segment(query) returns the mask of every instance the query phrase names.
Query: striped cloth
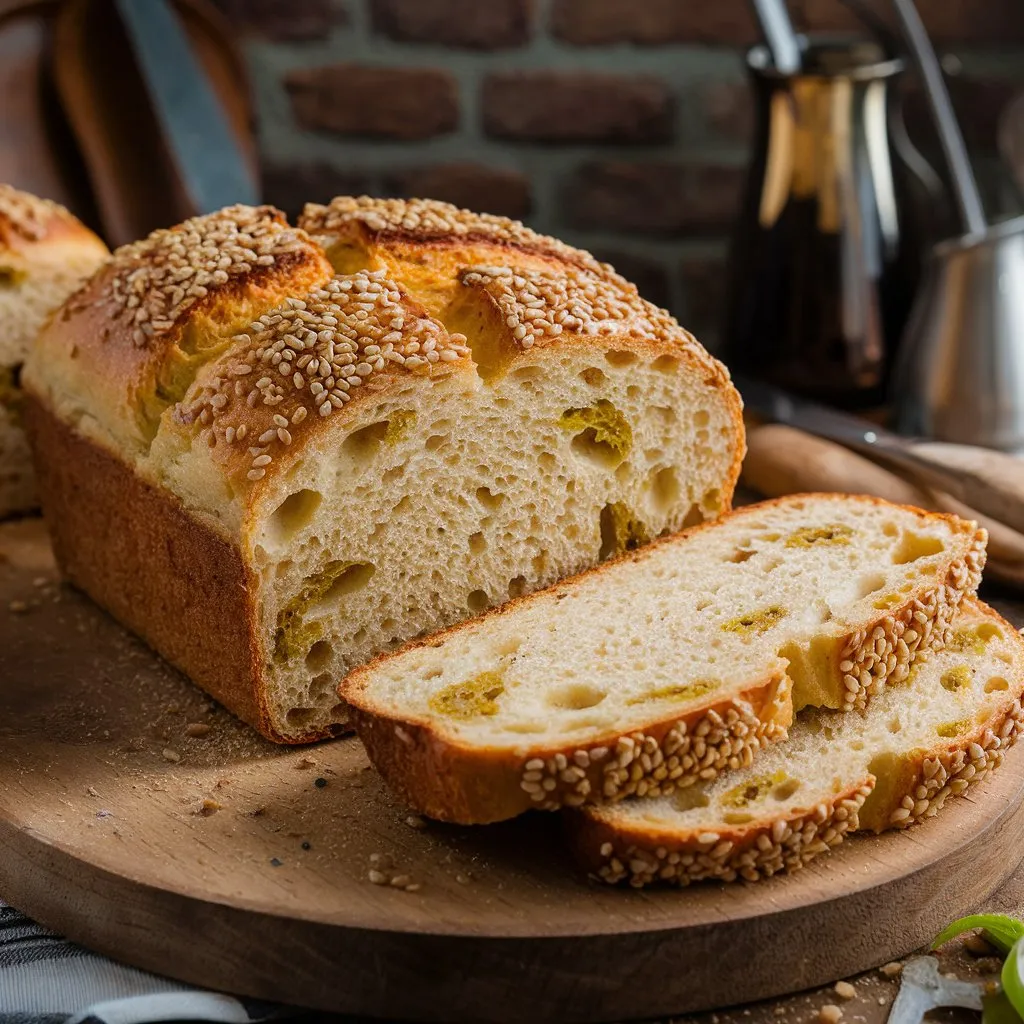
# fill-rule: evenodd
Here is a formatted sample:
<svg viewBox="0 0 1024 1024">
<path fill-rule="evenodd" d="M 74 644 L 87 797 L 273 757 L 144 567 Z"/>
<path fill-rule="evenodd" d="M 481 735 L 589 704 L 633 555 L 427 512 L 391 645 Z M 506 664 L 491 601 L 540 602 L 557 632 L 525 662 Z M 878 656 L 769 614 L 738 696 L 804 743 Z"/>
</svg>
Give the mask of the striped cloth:
<svg viewBox="0 0 1024 1024">
<path fill-rule="evenodd" d="M 49 931 L 0 901 L 0 1024 L 146 1024 L 163 1021 L 203 1021 L 243 1024 L 289 1016 L 296 1012 L 277 1005 L 200 990 L 105 959 Z"/>
</svg>

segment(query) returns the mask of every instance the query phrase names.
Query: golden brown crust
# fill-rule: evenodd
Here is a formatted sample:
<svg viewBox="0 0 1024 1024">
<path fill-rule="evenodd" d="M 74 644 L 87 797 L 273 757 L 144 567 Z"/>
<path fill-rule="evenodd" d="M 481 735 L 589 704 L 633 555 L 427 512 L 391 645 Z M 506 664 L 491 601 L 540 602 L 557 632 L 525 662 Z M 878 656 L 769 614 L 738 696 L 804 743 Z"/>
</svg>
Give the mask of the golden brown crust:
<svg viewBox="0 0 1024 1024">
<path fill-rule="evenodd" d="M 442 731 L 433 720 L 398 716 L 379 706 L 364 692 L 378 663 L 423 646 L 440 646 L 448 638 L 491 617 L 514 614 L 516 609 L 572 588 L 579 580 L 589 580 L 623 561 L 638 563 L 655 556 L 660 547 L 716 527 L 713 521 L 659 540 L 542 590 L 516 599 L 469 622 L 457 624 L 426 639 L 416 640 L 355 670 L 339 685 L 339 694 L 351 705 L 353 722 L 373 762 L 391 786 L 422 814 L 467 824 L 494 821 L 529 808 L 549 809 L 621 799 L 635 794 L 655 796 L 680 786 L 680 779 L 698 775 L 706 766 L 689 764 L 672 778 L 662 769 L 666 758 L 679 754 L 679 738 L 671 732 L 678 719 L 656 720 L 615 736 L 604 736 L 586 744 L 529 750 L 516 754 L 475 746 Z M 837 678 L 841 678 L 850 651 L 854 662 L 859 656 L 876 690 L 892 675 L 904 678 L 918 652 L 942 647 L 949 624 L 965 596 L 977 587 L 984 560 L 985 531 L 951 514 L 926 512 L 909 506 L 895 506 L 874 497 L 808 493 L 761 502 L 759 510 L 790 504 L 796 499 L 852 501 L 909 512 L 923 521 L 945 521 L 955 533 L 970 534 L 969 550 L 965 559 L 951 559 L 939 583 L 929 586 L 925 580 L 900 609 L 884 615 L 868 629 L 834 637 L 832 661 Z M 759 686 L 748 687 L 734 704 L 728 697 L 687 713 L 688 726 L 703 715 L 738 714 L 735 723 L 710 722 L 708 728 L 720 729 L 724 763 L 715 758 L 711 777 L 728 764 L 738 725 L 744 738 L 752 731 L 758 741 L 781 738 L 793 717 L 791 685 L 778 686 L 778 675 L 760 684 L 772 687 L 770 701 L 757 700 L 752 718 L 739 708 L 753 694 L 767 695 Z M 616 760 L 603 758 L 599 772 L 587 765 L 585 792 L 560 777 L 563 770 L 573 771 L 576 749 L 607 748 L 626 761 L 621 770 L 609 777 Z M 498 775 L 514 769 L 529 802 L 511 798 L 511 782 Z M 916 623 L 918 636 L 907 643 L 904 637 L 908 622 Z M 546 778 L 556 778 L 554 789 L 543 789 Z M 600 774 L 600 785 L 594 786 L 592 776 Z"/>
<path fill-rule="evenodd" d="M 825 796 L 814 806 L 789 807 L 782 816 L 766 816 L 740 826 L 718 827 L 712 832 L 681 831 L 666 823 L 634 821 L 603 813 L 600 806 L 569 814 L 566 819 L 567 840 L 579 864 L 596 877 L 613 884 L 625 881 L 636 888 L 656 882 L 684 885 L 704 879 L 731 881 L 739 877 L 752 881 L 786 870 L 795 870 L 854 832 L 906 828 L 939 812 L 949 795 L 960 795 L 1000 764 L 1005 753 L 1024 731 L 1024 680 L 1017 671 L 1017 681 L 984 722 L 970 732 L 913 753 L 881 793 L 872 774 L 845 782 L 842 792 Z M 983 602 L 968 598 L 974 612 L 1002 625 L 1007 635 L 1024 645 L 1014 628 Z"/>
<path fill-rule="evenodd" d="M 435 819 L 463 824 L 483 824 L 507 819 L 532 809 L 554 810 L 600 800 L 653 793 L 662 781 L 667 785 L 687 775 L 710 779 L 726 769 L 748 765 L 761 744 L 784 738 L 793 716 L 789 678 L 780 672 L 710 706 L 653 720 L 626 735 L 609 732 L 569 746 L 533 748 L 527 757 L 510 749 L 478 748 L 442 739 L 431 726 L 367 710 L 353 702 L 351 720 L 373 763 L 391 787 L 417 811 Z"/>
<path fill-rule="evenodd" d="M 38 429 L 37 459 L 63 461 L 73 442 L 91 453 L 93 473 L 74 480 L 74 488 L 97 493 L 83 504 L 109 505 L 109 493 L 132 492 L 123 475 L 134 471 L 139 491 L 153 498 L 166 494 L 169 513 L 147 520 L 152 545 L 164 534 L 202 532 L 205 544 L 234 544 L 236 559 L 244 565 L 250 537 L 279 475 L 304 455 L 330 447 L 329 436 L 349 431 L 365 406 L 410 377 L 474 372 L 462 336 L 446 319 L 436 319 L 435 286 L 450 299 L 454 289 L 466 315 L 491 316 L 501 306 L 493 293 L 460 283 L 459 274 L 486 255 L 524 267 L 526 285 L 514 283 L 509 302 L 522 304 L 521 288 L 566 277 L 576 308 L 592 307 L 578 324 L 561 324 L 560 344 L 616 348 L 647 356 L 669 355 L 698 371 L 700 381 L 719 391 L 733 419 L 732 466 L 721 488 L 721 507 L 728 508 L 742 458 L 743 432 L 740 401 L 725 372 L 669 316 L 640 299 L 634 288 L 587 254 L 507 221 L 496 231 L 493 218 L 475 218 L 489 228 L 445 233 L 410 224 L 408 204 L 397 228 L 365 218 L 349 219 L 365 250 L 350 273 L 335 277 L 323 249 L 301 229 L 291 228 L 274 208 L 235 207 L 185 223 L 118 250 L 109 264 L 68 302 L 40 338 L 23 378 L 41 420 L 43 407 L 70 428 L 60 444 L 54 430 Z M 113 570 L 76 568 L 81 585 L 227 704 L 271 736 L 268 714 L 252 702 L 266 699 L 254 665 L 262 658 L 255 629 L 251 578 L 246 602 L 249 639 L 232 657 L 250 667 L 227 684 L 210 683 L 204 654 L 171 637 L 173 618 L 150 630 L 112 588 Z M 65 548 L 106 542 L 84 518 L 57 525 Z M 532 357 L 506 316 L 494 320 L 494 333 L 512 361 Z M 165 569 L 140 540 L 140 579 L 158 579 Z M 59 466 L 49 476 L 63 490 L 47 499 L 48 508 L 61 509 L 71 486 Z M 619 301 L 629 318 L 605 315 L 604 295 Z M 379 208 L 377 201 L 338 200 L 331 208 L 353 204 L 364 211 Z M 201 558 L 189 571 L 202 592 L 205 566 Z M 308 212 L 303 222 L 313 230 L 327 227 Z M 397 313 L 407 321 L 394 328 L 384 322 Z"/>
<path fill-rule="evenodd" d="M 98 238 L 64 207 L 52 201 L 38 197 L 5 184 L 0 184 L 0 262 L 13 255 L 17 261 L 27 256 L 35 249 L 59 241 L 73 241 L 105 252 L 106 248 Z"/>
<path fill-rule="evenodd" d="M 320 249 L 302 232 L 289 226 L 280 212 L 271 207 L 232 207 L 213 215 L 193 219 L 116 250 L 111 259 L 64 306 L 41 333 L 25 374 L 25 385 L 42 395 L 62 386 L 67 394 L 55 393 L 55 401 L 72 398 L 106 430 L 127 457 L 145 449 L 155 433 L 162 411 L 182 397 L 199 367 L 221 349 L 248 322 L 289 295 L 302 294 L 330 279 L 332 269 Z"/>
<path fill-rule="evenodd" d="M 162 492 L 141 479 L 132 469 L 99 445 L 82 437 L 31 395 L 25 402 L 25 421 L 36 450 L 47 454 L 36 462 L 42 503 L 58 563 L 64 575 L 245 721 L 267 734 L 271 724 L 263 704 L 256 628 L 251 603 L 252 580 L 236 548 Z"/>
</svg>

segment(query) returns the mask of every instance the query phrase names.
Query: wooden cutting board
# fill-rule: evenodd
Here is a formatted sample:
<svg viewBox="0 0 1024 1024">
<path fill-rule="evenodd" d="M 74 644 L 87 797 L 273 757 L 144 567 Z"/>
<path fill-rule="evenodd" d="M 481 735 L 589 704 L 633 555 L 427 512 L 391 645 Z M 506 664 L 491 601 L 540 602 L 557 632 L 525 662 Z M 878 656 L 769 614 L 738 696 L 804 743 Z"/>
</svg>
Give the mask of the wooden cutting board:
<svg viewBox="0 0 1024 1024">
<path fill-rule="evenodd" d="M 537 815 L 498 826 L 472 829 L 426 824 L 390 798 L 353 739 L 298 749 L 269 745 L 220 709 L 81 596 L 58 585 L 41 525 L 29 521 L 0 527 L 0 895 L 45 924 L 109 956 L 204 986 L 333 1011 L 417 1020 L 600 1021 L 647 1018 L 764 998 L 845 977 L 906 954 L 929 940 L 949 920 L 978 906 L 1012 873 L 1024 851 L 1024 745 L 1009 754 L 1003 769 L 935 819 L 905 833 L 853 839 L 799 873 L 760 884 L 700 885 L 686 891 L 612 889 L 586 880 L 563 856 L 556 816 Z M 370 870 L 401 881 L 402 888 L 371 883 Z"/>
</svg>

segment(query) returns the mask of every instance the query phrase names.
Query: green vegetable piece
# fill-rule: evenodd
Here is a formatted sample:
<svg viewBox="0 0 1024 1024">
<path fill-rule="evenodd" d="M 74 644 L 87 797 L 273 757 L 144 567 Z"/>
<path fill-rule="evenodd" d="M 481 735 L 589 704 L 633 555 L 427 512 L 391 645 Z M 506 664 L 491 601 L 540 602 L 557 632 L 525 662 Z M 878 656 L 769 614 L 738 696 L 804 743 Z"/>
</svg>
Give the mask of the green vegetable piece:
<svg viewBox="0 0 1024 1024">
<path fill-rule="evenodd" d="M 561 416 L 559 422 L 560 426 L 576 435 L 574 441 L 613 469 L 626 459 L 632 447 L 633 435 L 630 424 L 624 415 L 607 399 L 600 399 L 594 406 L 568 409 Z"/>
<path fill-rule="evenodd" d="M 983 928 L 985 938 L 1005 955 L 1009 952 L 1020 939 L 1024 938 L 1024 921 L 1003 914 L 977 914 L 964 917 L 954 922 L 944 929 L 934 941 L 931 948 L 935 949 L 967 931 Z"/>
<path fill-rule="evenodd" d="M 1018 939 L 1005 960 L 1003 966 L 1001 978 L 1003 993 L 1016 1011 L 1018 1015 L 1024 1016 L 1024 941 Z"/>
<path fill-rule="evenodd" d="M 806 548 L 820 543 L 829 544 L 848 544 L 854 533 L 852 528 L 843 524 L 833 524 L 822 527 L 806 527 L 796 530 L 786 538 L 785 544 L 786 548 Z"/>
<path fill-rule="evenodd" d="M 1022 1019 L 1004 993 L 999 992 L 993 995 L 986 996 L 983 1001 L 982 1024 L 1021 1024 Z"/>
<path fill-rule="evenodd" d="M 502 671 L 484 671 L 472 679 L 449 685 L 436 693 L 429 699 L 429 706 L 436 712 L 460 719 L 469 719 L 479 716 L 493 716 L 499 712 L 498 698 L 505 692 Z"/>
<path fill-rule="evenodd" d="M 767 608 L 744 615 L 728 621 L 721 626 L 722 630 L 737 633 L 741 635 L 760 634 L 766 632 L 775 626 L 787 616 L 787 609 L 781 606 L 774 605 Z"/>
</svg>

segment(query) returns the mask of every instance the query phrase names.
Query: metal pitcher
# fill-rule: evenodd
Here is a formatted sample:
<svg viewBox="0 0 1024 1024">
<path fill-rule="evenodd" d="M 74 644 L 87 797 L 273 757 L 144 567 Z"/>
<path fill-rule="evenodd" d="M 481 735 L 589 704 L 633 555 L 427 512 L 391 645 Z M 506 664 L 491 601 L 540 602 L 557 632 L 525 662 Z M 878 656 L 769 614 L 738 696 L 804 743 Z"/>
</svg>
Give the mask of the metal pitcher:
<svg viewBox="0 0 1024 1024">
<path fill-rule="evenodd" d="M 1024 216 L 991 227 L 982 232 L 941 243 L 932 251 L 900 352 L 893 383 L 896 426 L 903 433 L 1024 453 Z"/>
</svg>

